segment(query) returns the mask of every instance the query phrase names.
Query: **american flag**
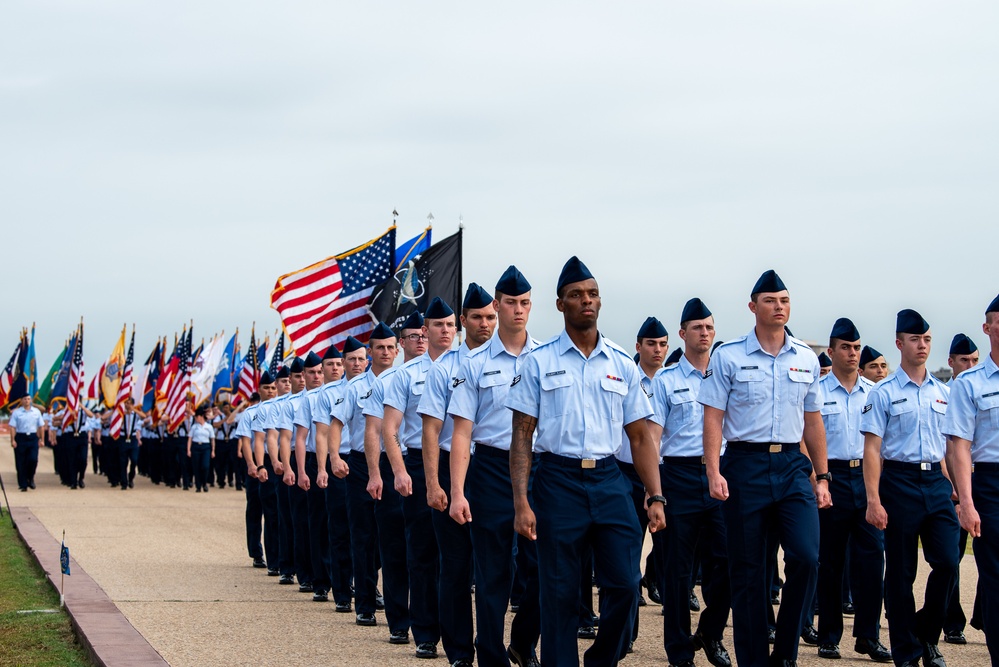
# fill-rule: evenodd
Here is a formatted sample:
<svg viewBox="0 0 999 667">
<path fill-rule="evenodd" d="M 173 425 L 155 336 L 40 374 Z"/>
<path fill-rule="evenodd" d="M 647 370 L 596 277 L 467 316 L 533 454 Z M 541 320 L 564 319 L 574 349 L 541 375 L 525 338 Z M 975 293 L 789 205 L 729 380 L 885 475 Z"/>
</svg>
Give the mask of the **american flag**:
<svg viewBox="0 0 999 667">
<path fill-rule="evenodd" d="M 193 326 L 181 340 L 177 352 L 178 364 L 176 373 L 171 384 L 167 399 L 167 409 L 166 414 L 169 421 L 168 430 L 172 432 L 177 430 L 187 416 L 187 401 L 190 388 L 190 370 L 192 346 Z"/>
<path fill-rule="evenodd" d="M 109 429 L 109 433 L 112 438 L 116 438 L 120 435 L 124 420 L 125 401 L 131 397 L 134 371 L 133 372 L 134 360 L 134 329 L 133 329 L 122 375 L 115 403 L 115 406 Z"/>
<path fill-rule="evenodd" d="M 23 341 L 19 341 L 8 363 L 0 376 L 0 406 L 6 405 L 6 400 L 14 381 L 14 377 L 17 371 L 17 361 L 19 357 Z"/>
<path fill-rule="evenodd" d="M 271 306 L 279 312 L 286 332 L 295 351 L 302 357 L 312 350 L 321 354 L 331 346 L 343 341 L 349 334 L 365 342 L 374 325 L 367 307 L 367 302 L 374 289 L 387 281 L 393 274 L 395 251 L 395 226 L 384 234 L 363 245 L 279 278 L 271 295 Z"/>
<path fill-rule="evenodd" d="M 257 361 L 257 347 L 255 339 L 255 331 L 251 328 L 251 338 L 247 355 L 243 358 L 243 365 L 239 377 L 237 385 L 237 394 L 233 404 L 234 406 L 247 399 L 257 390 L 258 386 L 260 373 Z"/>
<path fill-rule="evenodd" d="M 83 325 L 81 321 L 71 363 L 69 380 L 67 390 L 67 411 L 75 413 L 79 408 L 84 379 L 83 344 Z"/>
<path fill-rule="evenodd" d="M 285 354 L 284 351 L 284 333 L 279 331 L 277 335 L 278 341 L 275 347 L 268 368 L 272 376 L 275 376 L 278 371 L 278 367 L 283 363 Z"/>
</svg>

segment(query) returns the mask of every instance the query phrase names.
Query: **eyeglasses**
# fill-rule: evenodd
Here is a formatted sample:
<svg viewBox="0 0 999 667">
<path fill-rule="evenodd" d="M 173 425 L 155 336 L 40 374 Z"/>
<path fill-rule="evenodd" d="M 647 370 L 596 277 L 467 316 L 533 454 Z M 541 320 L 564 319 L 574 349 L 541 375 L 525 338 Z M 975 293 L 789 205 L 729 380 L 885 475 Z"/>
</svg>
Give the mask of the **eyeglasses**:
<svg viewBox="0 0 999 667">
<path fill-rule="evenodd" d="M 421 334 L 415 334 L 415 333 L 402 337 L 409 340 L 415 342 L 426 340 L 428 340 L 428 336 Z"/>
</svg>

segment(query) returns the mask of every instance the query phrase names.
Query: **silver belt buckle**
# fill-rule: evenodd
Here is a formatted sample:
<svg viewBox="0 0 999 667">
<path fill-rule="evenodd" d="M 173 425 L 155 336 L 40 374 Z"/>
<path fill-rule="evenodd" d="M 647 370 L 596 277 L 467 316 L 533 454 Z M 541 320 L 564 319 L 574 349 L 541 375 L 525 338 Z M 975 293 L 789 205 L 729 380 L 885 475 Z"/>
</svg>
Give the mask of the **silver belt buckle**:
<svg viewBox="0 0 999 667">
<path fill-rule="evenodd" d="M 700 460 L 701 465 L 706 465 L 706 457 L 701 455 Z"/>
<path fill-rule="evenodd" d="M 932 464 L 927 462 L 921 462 L 920 465 L 920 470 L 924 471 L 928 471 L 932 470 Z"/>
<path fill-rule="evenodd" d="M 585 458 L 581 460 L 581 469 L 595 469 L 596 465 L 596 459 L 589 458 Z"/>
<path fill-rule="evenodd" d="M 778 453 L 782 453 L 782 445 L 778 444 L 771 444 L 769 448 L 769 453 L 773 454 Z"/>
<path fill-rule="evenodd" d="M 860 467 L 860 466 L 862 462 L 860 459 L 851 459 L 849 463 L 849 467 L 852 468 Z"/>
</svg>

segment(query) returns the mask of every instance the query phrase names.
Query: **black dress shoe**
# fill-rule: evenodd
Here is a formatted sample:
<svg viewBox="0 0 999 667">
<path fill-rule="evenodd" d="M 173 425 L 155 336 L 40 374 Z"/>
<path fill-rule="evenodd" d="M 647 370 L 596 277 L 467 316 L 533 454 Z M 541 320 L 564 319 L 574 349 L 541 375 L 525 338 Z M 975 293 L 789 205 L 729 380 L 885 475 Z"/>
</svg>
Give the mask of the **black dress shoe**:
<svg viewBox="0 0 999 667">
<path fill-rule="evenodd" d="M 922 661 L 923 667 L 946 667 L 945 661 L 937 645 L 935 644 L 923 644 L 923 652 Z"/>
<path fill-rule="evenodd" d="M 780 600 L 779 595 L 778 593 L 772 593 L 770 599 L 770 604 L 774 606 L 776 606 L 780 604 Z"/>
<path fill-rule="evenodd" d="M 466 658 L 462 658 L 452 663 L 450 667 L 474 667 L 474 663 L 470 659 Z"/>
<path fill-rule="evenodd" d="M 842 606 L 842 613 L 845 615 L 854 615 L 856 610 L 854 604 L 851 602 L 844 602 Z"/>
<path fill-rule="evenodd" d="M 432 659 L 437 658 L 438 655 L 437 646 L 429 642 L 419 643 L 415 652 L 415 657 L 423 659 Z"/>
<path fill-rule="evenodd" d="M 789 659 L 781 659 L 771 656 L 769 664 L 770 664 L 770 667 L 797 667 L 797 661 Z"/>
<path fill-rule="evenodd" d="M 695 650 L 703 649 L 708 662 L 715 667 L 732 667 L 732 662 L 730 656 L 720 640 L 707 639 L 700 630 L 698 631 L 690 638 Z"/>
<path fill-rule="evenodd" d="M 647 602 L 644 596 L 640 593 L 638 599 L 638 603 L 637 603 L 639 607 L 643 607 L 647 606 Z"/>
<path fill-rule="evenodd" d="M 300 583 L 298 589 L 300 593 L 309 593 L 313 592 L 313 585 L 310 583 Z"/>
<path fill-rule="evenodd" d="M 274 569 L 268 568 L 267 572 L 267 576 L 279 576 L 279 570 L 275 568 Z"/>
<path fill-rule="evenodd" d="M 28 490 L 27 487 L 19 487 L 19 490 L 22 492 L 26 492 Z"/>
<path fill-rule="evenodd" d="M 520 610 L 520 605 L 515 603 L 511 603 L 510 608 L 510 612 L 515 614 L 519 612 Z"/>
<path fill-rule="evenodd" d="M 657 586 L 653 583 L 647 587 L 648 593 L 648 597 L 651 602 L 661 605 L 662 603 L 662 598 Z"/>
<path fill-rule="evenodd" d="M 968 643 L 964 633 L 959 630 L 945 633 L 944 638 L 945 642 L 951 644 L 964 645 Z"/>
<path fill-rule="evenodd" d="M 819 639 L 817 632 L 813 625 L 808 625 L 803 630 L 800 636 L 802 641 L 809 645 L 818 645 Z"/>
<path fill-rule="evenodd" d="M 340 613 L 349 613 L 351 610 L 351 604 L 348 600 L 344 602 L 337 602 L 335 606 L 335 612 Z"/>
<path fill-rule="evenodd" d="M 695 667 L 695 662 L 692 660 L 688 660 L 675 663 L 672 662 L 668 663 L 669 667 Z"/>
<path fill-rule="evenodd" d="M 880 643 L 880 641 L 866 638 L 857 638 L 855 645 L 854 650 L 859 653 L 867 655 L 875 662 L 884 663 L 889 663 L 893 661 L 889 650 Z"/>
<path fill-rule="evenodd" d="M 262 558 L 258 557 L 253 559 L 253 567 L 256 568 L 265 568 L 266 564 Z"/>
<path fill-rule="evenodd" d="M 28 481 L 28 487 L 31 489 L 36 489 L 35 483 L 33 479 L 32 479 Z"/>
<path fill-rule="evenodd" d="M 396 631 L 390 633 L 389 643 L 398 645 L 409 644 L 409 639 L 408 632 L 404 630 Z"/>
<path fill-rule="evenodd" d="M 380 591 L 376 586 L 375 593 L 375 606 L 376 610 L 384 610 L 385 608 L 384 597 Z"/>
<path fill-rule="evenodd" d="M 71 490 L 77 490 L 78 486 L 75 484 L 71 484 L 73 485 L 70 485 Z"/>
<path fill-rule="evenodd" d="M 357 613 L 355 621 L 356 625 L 361 626 L 376 626 L 377 622 L 374 613 Z"/>
<path fill-rule="evenodd" d="M 284 574 L 280 576 L 279 585 L 292 585 L 295 583 L 293 575 L 288 574 Z"/>
<path fill-rule="evenodd" d="M 768 627 L 768 643 L 772 645 L 775 644 L 775 628 L 771 627 Z"/>
<path fill-rule="evenodd" d="M 577 631 L 577 637 L 583 639 L 589 639 L 594 640 L 596 637 L 596 629 L 592 626 L 580 626 Z"/>
<path fill-rule="evenodd" d="M 835 644 L 827 643 L 829 644 L 820 644 L 818 651 L 818 657 L 828 659 L 840 659 L 841 657 L 839 646 Z"/>
<path fill-rule="evenodd" d="M 540 664 L 533 652 L 520 652 L 509 646 L 507 650 L 507 655 L 512 665 L 518 667 L 540 667 Z"/>
<path fill-rule="evenodd" d="M 700 604 L 698 599 L 692 588 L 689 593 L 689 609 L 692 611 L 700 611 Z"/>
<path fill-rule="evenodd" d="M 328 602 L 328 592 L 321 590 L 314 590 L 312 601 L 316 602 Z"/>
<path fill-rule="evenodd" d="M 78 483 L 79 488 L 82 489 L 87 488 L 83 479 L 80 479 Z"/>
</svg>

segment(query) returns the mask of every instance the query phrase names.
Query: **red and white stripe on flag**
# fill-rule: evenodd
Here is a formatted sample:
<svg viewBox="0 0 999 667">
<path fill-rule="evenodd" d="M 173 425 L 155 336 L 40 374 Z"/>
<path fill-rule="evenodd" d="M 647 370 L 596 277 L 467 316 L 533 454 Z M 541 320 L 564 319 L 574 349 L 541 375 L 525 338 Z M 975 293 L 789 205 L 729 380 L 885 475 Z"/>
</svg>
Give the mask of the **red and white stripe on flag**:
<svg viewBox="0 0 999 667">
<path fill-rule="evenodd" d="M 106 370 L 106 361 L 101 364 L 101 365 L 98 371 L 88 384 L 87 395 L 87 400 L 98 400 L 100 397 L 100 392 L 101 388 L 100 381 Z"/>
<path fill-rule="evenodd" d="M 307 355 L 311 350 L 321 354 L 331 345 L 345 340 L 347 336 L 353 336 L 365 343 L 374 326 L 366 304 L 375 288 L 365 289 L 341 298 L 343 286 L 339 268 L 335 257 L 331 257 L 303 269 L 280 277 L 271 295 L 271 306 L 279 312 L 285 331 L 291 340 L 292 346 L 299 356 Z"/>
</svg>

